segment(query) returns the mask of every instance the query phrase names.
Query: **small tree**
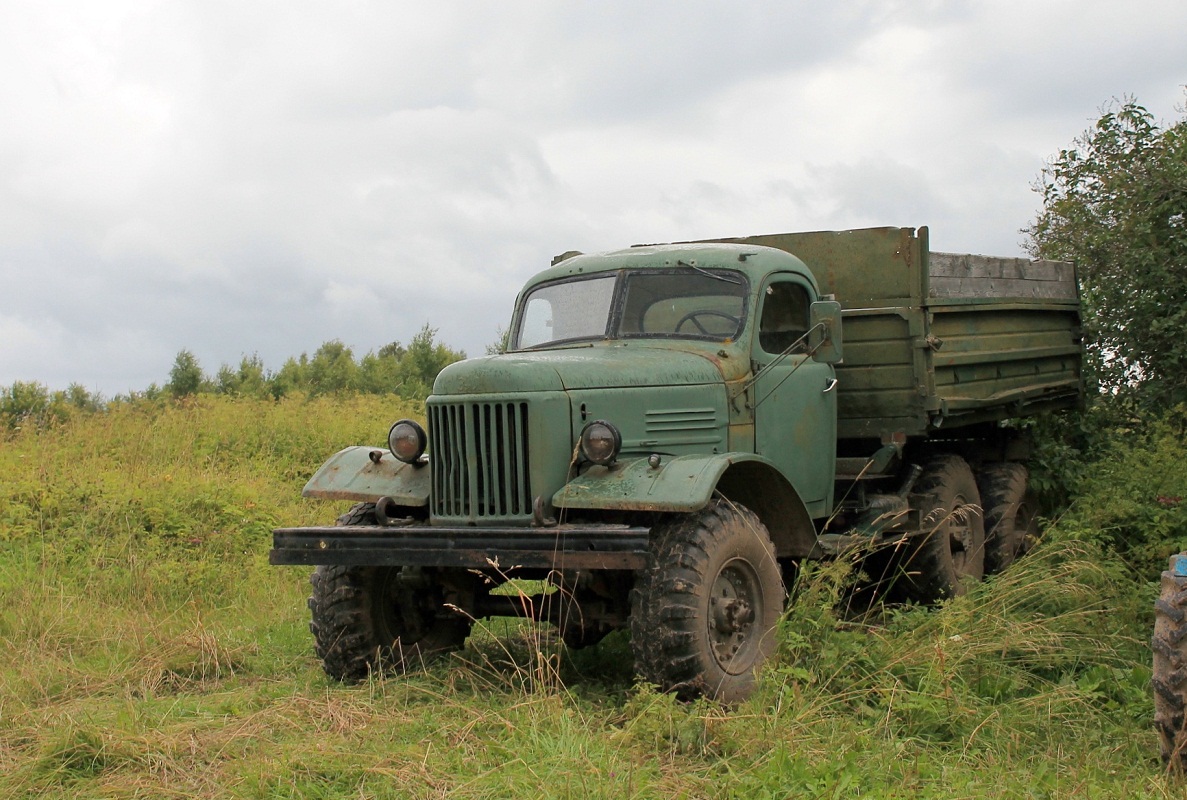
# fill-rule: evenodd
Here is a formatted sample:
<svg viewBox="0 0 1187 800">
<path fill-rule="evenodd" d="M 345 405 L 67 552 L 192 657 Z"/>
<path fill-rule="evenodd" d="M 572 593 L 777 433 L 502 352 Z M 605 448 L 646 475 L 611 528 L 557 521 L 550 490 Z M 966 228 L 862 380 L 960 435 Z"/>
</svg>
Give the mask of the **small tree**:
<svg viewBox="0 0 1187 800">
<path fill-rule="evenodd" d="M 403 358 L 407 351 L 399 341 L 394 341 L 380 348 L 377 354 L 379 358 L 390 358 L 398 361 Z"/>
<path fill-rule="evenodd" d="M 262 398 L 268 395 L 268 382 L 263 363 L 258 354 L 242 357 L 238 370 L 232 369 L 228 364 L 222 364 L 215 378 L 216 390 L 220 393 L 234 396 Z"/>
<path fill-rule="evenodd" d="M 0 388 L 0 418 L 10 427 L 15 427 L 28 422 L 39 424 L 44 420 L 51 407 L 49 390 L 39 383 L 16 381 L 9 387 Z"/>
<path fill-rule="evenodd" d="M 359 388 L 362 392 L 374 394 L 387 394 L 399 392 L 404 380 L 401 370 L 401 360 L 405 349 L 399 346 L 398 355 L 391 345 L 386 345 L 377 353 L 368 353 L 361 359 L 359 367 Z"/>
<path fill-rule="evenodd" d="M 452 363 L 465 359 L 466 355 L 461 351 L 455 351 L 442 344 L 434 342 L 437 331 L 426 323 L 412 339 L 402 360 L 402 373 L 404 377 L 404 388 L 400 392 L 401 396 L 423 400 L 431 391 L 433 383 L 442 369 Z"/>
<path fill-rule="evenodd" d="M 197 359 L 191 351 L 183 348 L 177 355 L 170 373 L 170 379 L 165 388 L 174 398 L 192 396 L 205 388 L 206 378 Z"/>
<path fill-rule="evenodd" d="M 1187 401 L 1187 119 L 1161 129 L 1146 109 L 1130 99 L 1107 108 L 1094 127 L 1080 136 L 1044 169 L 1036 188 L 1043 196 L 1043 210 L 1029 229 L 1028 250 L 1037 257 L 1077 261 L 1081 285 L 1090 368 L 1105 391 L 1136 394 L 1150 405 Z"/>
<path fill-rule="evenodd" d="M 485 355 L 498 355 L 508 352 L 510 345 L 510 329 L 499 326 L 496 330 L 496 340 L 486 345 L 485 350 Z"/>
<path fill-rule="evenodd" d="M 309 391 L 309 362 L 307 354 L 302 353 L 299 359 L 291 357 L 287 359 L 280 369 L 268 382 L 268 388 L 273 397 L 278 399 L 296 391 Z"/>
<path fill-rule="evenodd" d="M 100 409 L 103 405 L 103 399 L 99 394 L 90 392 L 81 384 L 75 382 L 70 384 L 62 394 L 62 401 L 71 407 L 79 410 L 92 412 Z"/>
<path fill-rule="evenodd" d="M 311 394 L 323 394 L 348 391 L 357 389 L 358 377 L 358 367 L 354 360 L 352 350 L 340 341 L 332 340 L 322 344 L 315 353 L 308 366 L 308 373 Z"/>
</svg>

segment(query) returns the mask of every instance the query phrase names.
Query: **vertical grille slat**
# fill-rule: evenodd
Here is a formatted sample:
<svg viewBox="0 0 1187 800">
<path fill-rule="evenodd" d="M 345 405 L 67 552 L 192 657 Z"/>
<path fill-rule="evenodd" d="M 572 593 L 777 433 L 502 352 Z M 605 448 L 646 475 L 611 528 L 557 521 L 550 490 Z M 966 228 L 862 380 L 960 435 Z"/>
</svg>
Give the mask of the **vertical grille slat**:
<svg viewBox="0 0 1187 800">
<path fill-rule="evenodd" d="M 454 515 L 465 516 L 470 513 L 470 472 L 466 467 L 467 463 L 466 456 L 468 449 L 467 429 L 464 408 L 452 408 L 451 412 L 452 424 L 452 434 L 451 439 L 454 452 L 454 459 L 453 468 L 456 475 L 455 504 Z"/>
<path fill-rule="evenodd" d="M 457 432 L 455 428 L 455 409 L 444 408 L 442 432 L 441 436 L 447 458 L 445 460 L 445 480 L 443 485 L 442 498 L 446 504 L 444 512 L 449 515 L 456 514 L 455 504 L 458 502 L 459 492 L 457 471 L 459 462 L 456 451 Z"/>
<path fill-rule="evenodd" d="M 521 488 L 520 493 L 515 497 L 516 513 L 525 514 L 531 513 L 532 498 L 528 490 L 527 471 L 527 408 L 525 403 L 518 408 L 518 418 L 517 423 L 514 427 L 516 432 L 514 439 L 514 469 L 517 475 L 514 485 Z M 516 409 L 512 408 L 507 410 L 514 418 Z"/>
<path fill-rule="evenodd" d="M 486 428 L 483 418 L 485 404 L 474 404 L 470 409 L 468 417 L 471 422 L 474 441 L 473 462 L 476 467 L 474 471 L 474 485 L 475 513 L 479 516 L 486 516 L 490 514 L 488 497 L 490 486 L 489 476 L 487 467 L 489 456 L 489 445 Z"/>
<path fill-rule="evenodd" d="M 434 516 L 456 519 L 479 520 L 522 519 L 532 514 L 532 493 L 529 479 L 528 404 L 523 401 L 500 402 L 435 404 L 429 407 L 432 478 L 432 509 Z"/>
<path fill-rule="evenodd" d="M 510 420 L 512 413 L 512 409 L 505 407 L 500 410 L 498 417 L 499 421 L 498 425 L 504 441 L 510 443 L 504 454 L 504 458 L 500 460 L 505 476 L 506 485 L 515 486 L 519 477 L 513 462 L 513 455 L 515 448 L 516 431 Z M 516 497 L 513 492 L 506 499 L 507 514 L 515 514 L 520 513 L 516 501 Z"/>
<path fill-rule="evenodd" d="M 444 453 L 444 445 L 441 435 L 443 427 L 443 422 L 441 410 L 434 407 L 427 408 L 428 413 L 429 453 Z M 445 486 L 445 472 L 446 464 L 443 459 L 431 458 L 430 465 L 433 486 Z"/>
<path fill-rule="evenodd" d="M 502 423 L 502 415 L 501 410 L 497 405 L 489 408 L 488 420 L 489 424 L 489 434 L 495 443 L 504 441 L 504 427 Z M 504 486 L 505 473 L 503 467 L 502 459 L 498 458 L 496 448 L 494 457 L 490 459 L 491 479 L 493 486 Z M 492 515 L 504 516 L 508 513 L 506 499 L 502 492 L 495 492 L 494 497 L 494 504 L 492 508 Z"/>
</svg>

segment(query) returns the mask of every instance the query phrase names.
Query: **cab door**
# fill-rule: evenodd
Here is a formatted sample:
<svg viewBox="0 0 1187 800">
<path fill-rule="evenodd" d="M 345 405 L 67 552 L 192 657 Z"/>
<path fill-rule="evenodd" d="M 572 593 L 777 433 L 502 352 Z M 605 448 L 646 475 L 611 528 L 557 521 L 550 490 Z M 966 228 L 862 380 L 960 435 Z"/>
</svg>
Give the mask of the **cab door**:
<svg viewBox="0 0 1187 800">
<path fill-rule="evenodd" d="M 768 278 L 760 294 L 756 317 L 758 321 L 757 332 L 753 339 L 751 357 L 755 373 L 762 371 L 752 388 L 751 403 L 754 408 L 756 451 L 776 464 L 797 490 L 814 517 L 826 514 L 831 505 L 836 451 L 836 383 L 833 365 L 814 361 L 809 354 L 808 332 L 813 291 L 801 277 L 791 274 L 777 275 Z"/>
</svg>

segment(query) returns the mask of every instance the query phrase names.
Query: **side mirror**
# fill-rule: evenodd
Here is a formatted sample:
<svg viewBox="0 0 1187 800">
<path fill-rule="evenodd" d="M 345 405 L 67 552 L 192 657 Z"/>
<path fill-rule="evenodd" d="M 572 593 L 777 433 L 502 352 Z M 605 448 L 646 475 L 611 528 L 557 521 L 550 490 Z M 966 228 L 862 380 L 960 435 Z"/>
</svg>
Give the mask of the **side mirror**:
<svg viewBox="0 0 1187 800">
<path fill-rule="evenodd" d="M 835 301 L 824 300 L 811 303 L 810 316 L 811 331 L 809 339 L 809 347 L 815 362 L 834 364 L 843 362 L 841 314 L 841 305 Z"/>
</svg>

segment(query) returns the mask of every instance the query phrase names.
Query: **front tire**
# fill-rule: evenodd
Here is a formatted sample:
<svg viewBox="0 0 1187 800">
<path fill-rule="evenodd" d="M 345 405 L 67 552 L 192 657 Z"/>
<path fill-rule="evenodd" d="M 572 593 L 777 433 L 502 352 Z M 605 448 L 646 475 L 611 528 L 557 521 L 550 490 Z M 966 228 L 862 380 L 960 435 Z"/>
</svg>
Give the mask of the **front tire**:
<svg viewBox="0 0 1187 800">
<path fill-rule="evenodd" d="M 335 522 L 335 526 L 378 525 L 375 503 L 360 502 L 355 504 L 346 512 L 338 517 Z"/>
<path fill-rule="evenodd" d="M 404 672 L 463 645 L 473 621 L 446 607 L 448 589 L 441 573 L 405 567 L 318 565 L 311 577 L 312 593 L 307 603 L 311 612 L 310 630 L 314 637 L 315 651 L 329 677 L 351 683 L 386 670 Z M 377 521 L 374 503 L 357 503 L 335 521 L 337 526 L 376 525 Z"/>
<path fill-rule="evenodd" d="M 457 612 L 444 608 L 445 598 L 441 583 L 401 567 L 349 567 L 334 565 L 317 567 L 311 579 L 313 590 L 308 602 L 312 617 L 310 625 L 316 651 L 328 676 L 344 682 L 354 682 L 384 671 L 405 672 L 462 646 L 470 628 L 470 621 Z"/>
<path fill-rule="evenodd" d="M 772 541 L 764 525 L 751 511 L 727 501 L 714 501 L 702 511 L 673 518 L 656 526 L 652 531 L 650 565 L 639 578 L 632 594 L 631 637 L 637 670 L 642 678 L 685 699 L 703 695 L 730 704 L 743 701 L 753 689 L 756 669 L 775 649 L 775 629 L 783 609 L 785 592 Z"/>
<path fill-rule="evenodd" d="M 1170 563 L 1171 568 L 1161 574 L 1161 593 L 1155 605 L 1155 623 L 1152 641 L 1153 659 L 1152 687 L 1154 691 L 1155 725 L 1160 738 L 1162 759 L 1174 769 L 1187 770 L 1187 578 L 1176 574 L 1176 561 L 1183 556 L 1173 556 Z"/>
</svg>

